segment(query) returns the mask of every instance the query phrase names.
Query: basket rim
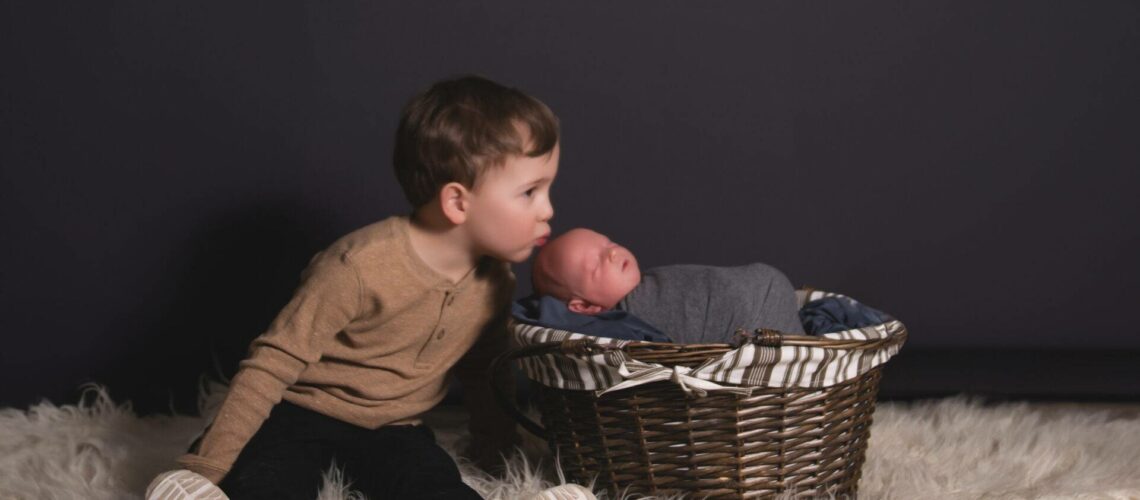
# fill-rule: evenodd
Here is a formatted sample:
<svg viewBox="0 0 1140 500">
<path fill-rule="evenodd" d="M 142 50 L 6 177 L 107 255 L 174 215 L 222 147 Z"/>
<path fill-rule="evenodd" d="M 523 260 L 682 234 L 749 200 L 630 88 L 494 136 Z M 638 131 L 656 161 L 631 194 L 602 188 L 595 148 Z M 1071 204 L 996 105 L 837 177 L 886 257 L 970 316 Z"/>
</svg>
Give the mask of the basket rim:
<svg viewBox="0 0 1140 500">
<path fill-rule="evenodd" d="M 635 359 L 645 355 L 660 363 L 669 361 L 660 357 L 672 355 L 689 360 L 696 354 L 720 355 L 748 344 L 764 347 L 794 346 L 827 349 L 856 350 L 878 350 L 904 343 L 908 335 L 905 324 L 887 313 L 888 320 L 876 326 L 882 326 L 892 334 L 884 336 L 862 334 L 868 327 L 850 329 L 816 335 L 793 334 L 765 328 L 750 330 L 737 328 L 732 343 L 690 343 L 660 342 L 612 339 L 521 321 L 509 315 L 507 319 L 507 327 L 520 341 L 528 339 L 524 331 L 537 331 L 560 332 L 581 341 L 581 346 L 574 346 L 575 351 L 564 351 L 564 353 L 581 355 L 620 350 Z M 860 302 L 856 299 L 843 294 L 821 290 L 810 286 L 803 286 L 796 290 L 797 303 L 801 308 L 810 301 L 831 297 Z M 533 345 L 533 342 L 519 342 L 525 345 Z"/>
<path fill-rule="evenodd" d="M 529 378 L 549 386 L 576 390 L 606 390 L 616 385 L 630 386 L 623 381 L 669 378 L 683 385 L 691 382 L 697 386 L 714 384 L 822 387 L 848 379 L 885 362 L 897 353 L 907 338 L 905 326 L 895 320 L 885 324 L 842 333 L 849 338 L 825 339 L 803 336 L 785 336 L 769 332 L 758 342 L 747 342 L 738 347 L 727 344 L 679 344 L 632 341 L 588 336 L 583 334 L 519 323 L 514 324 L 513 333 L 516 354 Z"/>
<path fill-rule="evenodd" d="M 748 343 L 760 347 L 773 347 L 792 346 L 850 350 L 876 350 L 904 343 L 908 335 L 906 327 L 900 321 L 893 319 L 881 325 L 897 326 L 889 336 L 861 339 L 850 339 L 812 335 L 790 334 L 768 329 L 758 329 L 748 332 L 738 329 L 743 341 L 737 344 L 725 343 L 695 343 L 689 344 L 613 339 L 526 323 L 509 317 L 508 328 L 518 334 L 526 330 L 540 329 L 573 335 L 574 339 L 566 341 L 562 350 L 564 354 L 592 354 L 622 350 L 637 360 L 638 354 L 653 353 L 674 353 L 680 355 L 690 355 L 694 353 L 706 353 L 710 355 L 720 355 L 739 348 Z"/>
</svg>

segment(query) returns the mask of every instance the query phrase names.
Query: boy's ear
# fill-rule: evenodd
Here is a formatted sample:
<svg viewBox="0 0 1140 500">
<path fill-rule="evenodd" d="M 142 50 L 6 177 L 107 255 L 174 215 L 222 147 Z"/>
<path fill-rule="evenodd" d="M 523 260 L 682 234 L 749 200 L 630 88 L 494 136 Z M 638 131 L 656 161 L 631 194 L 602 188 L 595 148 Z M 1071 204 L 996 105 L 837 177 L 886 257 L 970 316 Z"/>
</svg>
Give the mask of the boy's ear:
<svg viewBox="0 0 1140 500">
<path fill-rule="evenodd" d="M 442 212 L 447 219 L 454 224 L 459 225 L 466 221 L 470 202 L 470 191 L 464 186 L 457 182 L 450 182 L 441 188 L 439 198 Z"/>
<path fill-rule="evenodd" d="M 596 304 L 592 304 L 580 298 L 575 297 L 570 300 L 567 305 L 569 310 L 576 313 L 586 315 L 597 315 L 605 309 L 601 306 Z"/>
</svg>

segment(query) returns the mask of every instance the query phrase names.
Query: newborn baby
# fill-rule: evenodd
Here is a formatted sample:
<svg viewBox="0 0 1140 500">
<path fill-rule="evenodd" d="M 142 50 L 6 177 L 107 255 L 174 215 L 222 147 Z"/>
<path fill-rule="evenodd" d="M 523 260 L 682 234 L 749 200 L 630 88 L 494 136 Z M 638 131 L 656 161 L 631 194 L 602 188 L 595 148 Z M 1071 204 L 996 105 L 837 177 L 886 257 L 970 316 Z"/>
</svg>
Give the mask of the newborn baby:
<svg viewBox="0 0 1140 500">
<path fill-rule="evenodd" d="M 768 328 L 786 333 L 803 334 L 794 290 L 789 281 L 779 270 L 760 263 L 736 267 L 719 267 L 699 265 L 676 265 L 656 267 L 641 273 L 636 259 L 630 251 L 591 229 L 578 228 L 567 232 L 542 247 L 534 261 L 532 279 L 536 294 L 556 297 L 571 312 L 586 316 L 625 311 L 668 334 L 677 343 L 729 343 L 736 329 Z"/>
</svg>

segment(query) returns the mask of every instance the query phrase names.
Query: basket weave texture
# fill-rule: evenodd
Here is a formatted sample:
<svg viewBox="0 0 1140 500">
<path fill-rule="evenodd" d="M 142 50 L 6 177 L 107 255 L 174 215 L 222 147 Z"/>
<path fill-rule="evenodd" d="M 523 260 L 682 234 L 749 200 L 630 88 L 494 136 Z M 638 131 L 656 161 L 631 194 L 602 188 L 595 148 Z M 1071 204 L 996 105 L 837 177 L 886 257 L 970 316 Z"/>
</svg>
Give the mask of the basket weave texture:
<svg viewBox="0 0 1140 500">
<path fill-rule="evenodd" d="M 694 498 L 762 498 L 785 494 L 808 497 L 855 494 L 864 460 L 880 377 L 880 366 L 874 365 L 855 376 L 825 387 L 778 387 L 750 386 L 747 394 L 727 390 L 693 391 L 674 380 L 659 380 L 611 391 L 570 389 L 532 383 L 541 417 L 542 429 L 508 407 L 526 428 L 545 437 L 568 479 L 581 484 L 594 483 L 612 494 L 637 493 L 656 495 L 687 494 Z M 567 367 L 567 359 L 616 350 L 628 361 L 691 369 L 731 353 L 736 347 L 726 344 L 670 344 L 635 342 L 601 345 L 579 338 L 528 346 L 500 357 L 501 361 L 526 358 L 533 368 L 536 360 Z M 899 349 L 907 334 L 901 324 L 892 325 L 890 337 L 857 341 L 763 332 L 753 338 L 758 349 L 778 349 L 789 346 L 876 352 Z"/>
<path fill-rule="evenodd" d="M 658 382 L 596 397 L 591 392 L 549 388 L 536 384 L 539 407 L 552 451 L 558 454 L 562 471 L 573 481 L 586 485 L 593 480 L 613 493 L 625 490 L 650 494 L 698 493 L 709 498 L 761 498 L 788 491 L 810 495 L 855 493 L 863 463 L 879 378 L 877 368 L 858 379 L 824 389 L 763 389 L 750 396 L 714 393 L 701 398 L 687 397 L 674 383 Z"/>
</svg>

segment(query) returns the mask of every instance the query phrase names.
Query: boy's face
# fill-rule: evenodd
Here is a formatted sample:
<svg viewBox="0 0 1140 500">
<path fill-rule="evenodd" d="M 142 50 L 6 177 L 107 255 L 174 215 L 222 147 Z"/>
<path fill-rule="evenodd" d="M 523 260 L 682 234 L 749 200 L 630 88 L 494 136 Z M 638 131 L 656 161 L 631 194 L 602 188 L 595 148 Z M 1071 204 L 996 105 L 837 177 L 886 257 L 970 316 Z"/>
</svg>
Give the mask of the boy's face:
<svg viewBox="0 0 1140 500">
<path fill-rule="evenodd" d="M 560 149 L 557 144 L 548 155 L 534 158 L 523 156 L 510 156 L 501 167 L 489 169 L 476 183 L 471 192 L 469 215 L 467 222 L 472 239 L 481 254 L 515 263 L 521 263 L 529 258 L 535 246 L 545 242 L 551 231 L 549 221 L 553 215 L 550 189 L 558 170 Z"/>
<path fill-rule="evenodd" d="M 592 314 L 613 308 L 617 303 L 637 286 L 641 278 L 637 260 L 630 250 L 609 240 L 606 236 L 586 228 L 578 228 L 561 235 L 544 248 L 534 266 L 540 266 L 544 272 L 566 284 L 574 296 L 566 299 L 571 311 L 587 314 Z"/>
</svg>

